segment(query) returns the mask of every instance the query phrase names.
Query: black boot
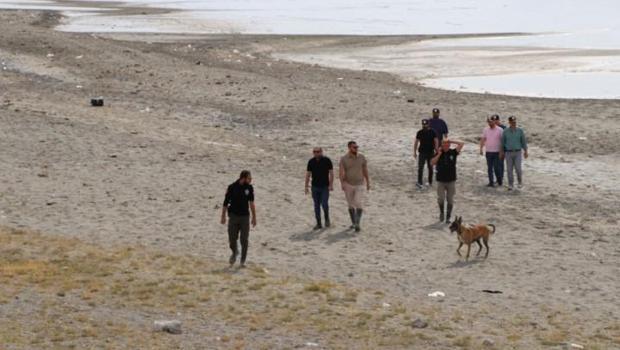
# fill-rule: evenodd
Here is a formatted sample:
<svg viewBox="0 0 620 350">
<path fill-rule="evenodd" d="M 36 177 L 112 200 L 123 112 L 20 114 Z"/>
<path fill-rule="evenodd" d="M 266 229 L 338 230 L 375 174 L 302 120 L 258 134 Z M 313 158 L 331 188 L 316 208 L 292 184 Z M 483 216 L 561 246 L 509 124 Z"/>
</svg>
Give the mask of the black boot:
<svg viewBox="0 0 620 350">
<path fill-rule="evenodd" d="M 349 212 L 352 224 L 350 228 L 353 229 L 355 228 L 355 222 L 356 224 L 355 215 L 355 209 L 351 208 L 349 208 Z"/>
<path fill-rule="evenodd" d="M 444 205 L 443 203 L 439 203 L 439 208 L 440 212 L 439 221 L 442 222 L 444 221 Z"/>
<path fill-rule="evenodd" d="M 361 230 L 360 224 L 363 212 L 363 210 L 361 209 L 356 209 L 355 222 L 355 231 L 358 232 Z"/>
<path fill-rule="evenodd" d="M 450 223 L 450 219 L 453 207 L 453 205 L 448 203 L 447 206 L 447 212 L 446 219 L 445 223 Z"/>
</svg>

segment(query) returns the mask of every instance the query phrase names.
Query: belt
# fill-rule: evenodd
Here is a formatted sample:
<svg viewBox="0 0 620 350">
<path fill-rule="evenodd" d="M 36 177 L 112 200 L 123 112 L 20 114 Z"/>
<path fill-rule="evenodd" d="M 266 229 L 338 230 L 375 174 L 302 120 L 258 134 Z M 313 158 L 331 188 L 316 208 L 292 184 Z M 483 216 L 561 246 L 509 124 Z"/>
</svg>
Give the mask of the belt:
<svg viewBox="0 0 620 350">
<path fill-rule="evenodd" d="M 505 152 L 519 152 L 522 150 L 520 149 L 516 150 L 508 150 Z"/>
</svg>

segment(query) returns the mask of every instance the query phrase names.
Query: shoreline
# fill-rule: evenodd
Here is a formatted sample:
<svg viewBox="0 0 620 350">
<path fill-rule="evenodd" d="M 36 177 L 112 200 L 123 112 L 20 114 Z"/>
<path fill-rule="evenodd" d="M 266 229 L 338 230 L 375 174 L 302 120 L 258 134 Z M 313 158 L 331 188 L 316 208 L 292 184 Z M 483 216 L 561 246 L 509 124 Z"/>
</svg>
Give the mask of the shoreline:
<svg viewBox="0 0 620 350">
<path fill-rule="evenodd" d="M 302 38 L 318 40 L 333 40 L 341 45 L 321 44 L 314 47 L 295 48 L 283 46 L 283 50 L 273 53 L 276 58 L 339 68 L 380 71 L 397 75 L 406 82 L 452 91 L 538 98 L 585 99 L 619 100 L 620 94 L 615 83 L 620 67 L 619 50 L 605 49 L 575 49 L 547 46 L 519 46 L 519 42 L 537 41 L 535 38 L 557 35 L 561 33 L 483 33 L 427 35 L 312 35 L 258 34 L 235 33 L 231 24 L 224 21 L 189 18 L 191 10 L 133 6 L 126 3 L 67 1 L 54 1 L 58 6 L 80 6 L 86 8 L 103 8 L 100 13 L 73 18 L 57 27 L 60 31 L 95 33 L 113 38 L 131 38 L 135 41 L 140 33 L 147 42 L 152 34 L 175 39 L 186 37 L 206 38 L 224 35 L 242 35 L 252 38 Z M 83 21 L 87 27 L 80 29 L 76 21 Z M 490 40 L 495 46 L 478 46 Z M 175 24 L 184 23 L 184 28 L 174 29 Z M 125 26 L 135 31 L 121 31 Z M 174 32 L 166 33 L 161 31 L 170 30 Z M 500 43 L 507 40 L 507 44 Z"/>
<path fill-rule="evenodd" d="M 334 39 L 226 36 L 165 41 L 113 40 L 105 36 L 51 31 L 54 17 L 26 11 L 0 12 L 0 56 L 9 69 L 0 71 L 0 81 L 8 88 L 0 92 L 0 122 L 5 135 L 0 141 L 1 225 L 28 228 L 54 236 L 75 238 L 104 246 L 140 247 L 225 262 L 228 257 L 223 227 L 217 223 L 223 191 L 243 167 L 253 170 L 260 223 L 250 236 L 249 266 L 264 268 L 277 277 L 300 276 L 342 284 L 355 289 L 381 291 L 383 303 L 395 305 L 395 300 L 409 307 L 406 317 L 431 319 L 427 330 L 415 330 L 399 317 L 389 327 L 414 336 L 399 344 L 378 345 L 385 348 L 405 348 L 413 344 L 445 350 L 466 343 L 475 348 L 488 338 L 498 347 L 533 348 L 570 342 L 607 348 L 619 345 L 619 310 L 615 301 L 619 215 L 611 210 L 619 198 L 614 176 L 618 169 L 620 101 L 575 101 L 458 93 L 407 84 L 387 73 L 335 69 L 274 59 L 270 53 L 281 49 L 340 44 Z M 461 262 L 454 252 L 458 241 L 436 222 L 436 197 L 433 191 L 415 191 L 412 185 L 411 137 L 433 107 L 440 107 L 454 137 L 468 142 L 459 161 L 459 179 L 455 213 L 468 222 L 487 221 L 498 225 L 498 235 L 492 238 L 490 259 Z M 303 193 L 303 170 L 313 145 L 322 145 L 331 159 L 339 159 L 349 138 L 357 140 L 368 160 L 373 184 L 361 234 L 355 235 L 346 230 L 347 215 L 342 192 L 335 191 L 331 200 L 333 229 L 312 232 L 311 202 Z M 485 188 L 484 161 L 477 154 L 476 142 L 488 113 L 516 114 L 530 136 L 531 159 L 525 162 L 526 189 L 513 195 Z M 252 339 L 285 347 L 273 339 L 280 334 L 267 330 L 252 334 Z M 204 336 L 199 327 L 175 340 L 186 343 Z M 374 304 L 367 312 L 371 320 L 382 318 L 386 307 Z M 342 348 L 364 346 L 358 339 L 338 339 Z M 105 108 L 89 107 L 89 98 L 102 95 Z M 447 295 L 441 301 L 427 296 L 438 289 Z M 503 290 L 503 295 L 489 296 L 480 292 L 485 289 Z M 238 330 L 220 329 L 221 334 L 234 338 Z M 148 336 L 143 323 L 128 323 Z M 591 127 L 594 122 L 605 125 L 605 131 Z"/>
</svg>

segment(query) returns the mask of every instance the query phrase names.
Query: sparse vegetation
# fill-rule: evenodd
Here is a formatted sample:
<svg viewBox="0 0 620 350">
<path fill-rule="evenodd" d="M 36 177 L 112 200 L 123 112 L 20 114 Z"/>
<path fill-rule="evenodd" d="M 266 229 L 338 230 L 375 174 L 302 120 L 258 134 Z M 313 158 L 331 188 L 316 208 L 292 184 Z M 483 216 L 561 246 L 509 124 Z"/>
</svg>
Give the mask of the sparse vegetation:
<svg viewBox="0 0 620 350">
<path fill-rule="evenodd" d="M 243 348 L 251 343 L 254 348 L 270 348 L 274 345 L 268 340 L 263 343 L 248 338 L 253 334 L 270 333 L 271 339 L 284 338 L 321 339 L 321 343 L 329 348 L 342 349 L 399 348 L 440 345 L 467 348 L 475 347 L 472 335 L 460 333 L 461 325 L 471 321 L 464 312 L 445 314 L 440 306 L 413 306 L 394 300 L 387 307 L 385 293 L 377 291 L 361 291 L 328 281 L 314 281 L 271 275 L 262 267 L 252 266 L 245 270 L 230 270 L 222 263 L 190 257 L 169 255 L 140 248 L 123 247 L 104 249 L 72 239 L 48 236 L 24 230 L 0 228 L 0 307 L 11 312 L 11 317 L 0 318 L 0 343 L 17 349 L 46 348 L 123 347 L 159 349 L 178 347 L 182 338 L 150 331 L 153 318 L 175 317 L 180 313 L 187 316 L 187 328 L 199 341 L 201 337 L 216 338 L 222 348 Z M 566 341 L 567 335 L 575 336 L 579 332 L 570 330 L 564 315 L 547 309 L 550 330 L 526 333 L 523 329 L 530 327 L 528 319 L 517 316 L 504 330 L 498 329 L 495 334 L 504 335 L 506 344 L 521 344 L 524 338 L 532 336 L 541 346 L 558 344 Z M 613 324 L 591 335 L 592 348 L 607 348 L 610 344 L 618 345 L 620 327 Z M 429 329 L 415 331 L 411 325 L 412 313 L 423 315 L 430 323 Z M 196 324 L 221 324 L 232 329 L 230 333 L 214 335 Z M 32 306 L 23 308 L 22 300 Z M 586 342 L 587 337 L 580 336 L 580 341 Z"/>
</svg>

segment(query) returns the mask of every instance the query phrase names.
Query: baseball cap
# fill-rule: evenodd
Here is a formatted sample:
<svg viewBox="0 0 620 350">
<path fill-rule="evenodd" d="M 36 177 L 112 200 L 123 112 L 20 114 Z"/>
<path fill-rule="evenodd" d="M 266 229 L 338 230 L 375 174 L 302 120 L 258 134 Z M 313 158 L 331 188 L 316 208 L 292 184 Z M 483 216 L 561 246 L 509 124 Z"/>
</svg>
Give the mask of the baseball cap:
<svg viewBox="0 0 620 350">
<path fill-rule="evenodd" d="M 490 120 L 494 121 L 499 120 L 500 120 L 500 119 L 499 115 L 495 114 L 493 114 L 492 116 L 491 114 Z"/>
<path fill-rule="evenodd" d="M 510 116 L 508 119 L 510 122 L 515 121 L 518 119 L 514 116 Z"/>
<path fill-rule="evenodd" d="M 421 122 L 423 126 L 425 126 L 429 124 L 428 120 L 426 119 L 422 119 L 422 120 Z"/>
<path fill-rule="evenodd" d="M 437 108 L 433 108 L 432 112 L 434 113 L 438 113 L 441 111 Z"/>
</svg>

